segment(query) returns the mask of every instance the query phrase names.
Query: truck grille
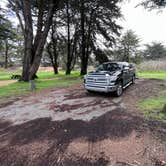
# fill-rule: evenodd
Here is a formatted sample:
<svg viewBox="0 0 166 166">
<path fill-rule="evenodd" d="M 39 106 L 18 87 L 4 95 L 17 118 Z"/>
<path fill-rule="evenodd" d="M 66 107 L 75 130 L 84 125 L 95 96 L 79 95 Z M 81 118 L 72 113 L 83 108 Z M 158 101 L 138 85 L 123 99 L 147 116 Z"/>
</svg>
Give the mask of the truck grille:
<svg viewBox="0 0 166 166">
<path fill-rule="evenodd" d="M 91 84 L 96 85 L 103 85 L 101 86 L 106 85 L 107 85 L 107 79 L 105 75 L 106 74 L 91 74 L 87 76 L 86 80 L 86 84 L 90 84 L 93 85 Z"/>
</svg>

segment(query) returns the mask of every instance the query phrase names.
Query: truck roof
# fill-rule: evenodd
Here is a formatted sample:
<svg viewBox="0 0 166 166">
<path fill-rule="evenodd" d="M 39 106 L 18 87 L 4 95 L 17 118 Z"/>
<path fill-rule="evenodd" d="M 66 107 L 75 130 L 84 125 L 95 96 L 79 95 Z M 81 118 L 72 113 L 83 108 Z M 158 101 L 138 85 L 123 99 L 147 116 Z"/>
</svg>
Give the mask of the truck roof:
<svg viewBox="0 0 166 166">
<path fill-rule="evenodd" d="M 128 62 L 124 62 L 116 61 L 113 61 L 109 62 L 102 63 L 105 64 L 116 63 L 121 65 L 130 64 Z"/>
</svg>

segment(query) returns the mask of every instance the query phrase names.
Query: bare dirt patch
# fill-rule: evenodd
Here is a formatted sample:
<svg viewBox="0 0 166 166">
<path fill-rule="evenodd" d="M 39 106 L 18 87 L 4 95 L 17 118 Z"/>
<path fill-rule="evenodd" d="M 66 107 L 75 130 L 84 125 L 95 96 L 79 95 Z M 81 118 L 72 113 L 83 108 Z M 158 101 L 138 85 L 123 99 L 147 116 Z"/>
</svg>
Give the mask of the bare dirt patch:
<svg viewBox="0 0 166 166">
<path fill-rule="evenodd" d="M 3 81 L 0 81 L 0 86 L 4 86 L 12 84 L 18 81 L 16 80 L 7 80 Z"/>
<path fill-rule="evenodd" d="M 136 103 L 141 100 L 155 93 L 160 90 L 165 89 L 165 83 L 157 80 L 138 80 L 135 85 L 128 87 L 121 98 L 116 98 L 110 95 L 98 93 L 90 94 L 86 92 L 82 86 L 78 86 L 61 89 L 57 89 L 27 97 L 21 100 L 17 101 L 6 107 L 0 108 L 0 162 L 2 166 L 14 165 L 37 166 L 96 166 L 145 166 L 161 166 L 166 164 L 166 147 L 165 143 L 160 143 L 166 141 L 166 125 L 158 122 L 150 121 L 145 120 L 140 112 L 137 110 Z"/>
</svg>

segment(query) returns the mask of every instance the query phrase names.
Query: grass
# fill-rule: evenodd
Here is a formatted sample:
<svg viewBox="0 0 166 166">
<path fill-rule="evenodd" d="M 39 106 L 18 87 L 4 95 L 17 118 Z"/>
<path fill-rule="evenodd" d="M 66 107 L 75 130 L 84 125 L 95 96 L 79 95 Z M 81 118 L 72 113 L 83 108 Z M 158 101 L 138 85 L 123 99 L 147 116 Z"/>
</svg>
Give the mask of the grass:
<svg viewBox="0 0 166 166">
<path fill-rule="evenodd" d="M 66 76 L 64 71 L 60 71 L 58 75 L 53 74 L 53 72 L 38 72 L 37 75 L 40 79 L 49 79 L 60 78 L 64 78 L 65 75 L 65 78 L 71 78 L 80 77 L 80 73 L 77 71 L 73 71 L 71 75 Z M 16 75 L 21 75 L 21 71 L 17 71 L 12 73 L 10 72 L 6 72 L 2 71 L 4 72 L 0 72 L 0 81 L 10 80 L 12 75 L 18 74 Z"/>
<path fill-rule="evenodd" d="M 0 81 L 6 80 L 10 80 L 12 74 L 8 73 L 0 73 Z"/>
<path fill-rule="evenodd" d="M 49 72 L 40 72 L 38 73 L 39 79 L 36 80 L 36 84 L 37 90 L 38 91 L 48 88 L 55 87 L 64 87 L 74 85 L 82 82 L 82 81 L 81 77 L 80 77 L 78 72 L 74 72 L 70 75 L 68 76 L 66 76 L 64 72 L 62 72 L 58 75 L 54 75 L 53 73 Z M 30 90 L 29 83 L 23 82 L 18 82 L 5 86 L 0 86 L 0 98 L 6 97 L 12 95 L 18 95 L 23 94 L 30 93 Z M 3 78 L 7 78 L 8 74 L 7 74 L 3 76 Z M 4 80 L 6 79 L 2 79 L 0 80 Z"/>
<path fill-rule="evenodd" d="M 156 72 L 152 71 L 144 71 L 140 72 L 139 70 L 138 75 L 140 78 L 149 78 L 158 79 L 162 79 L 166 80 L 166 71 L 154 71 Z"/>
<path fill-rule="evenodd" d="M 146 118 L 149 119 L 155 119 L 163 122 L 166 123 L 166 114 L 161 112 L 163 111 L 162 110 L 164 106 L 166 103 L 166 90 L 162 91 L 154 97 L 147 98 L 146 100 L 139 102 L 138 107 L 143 111 Z"/>
</svg>

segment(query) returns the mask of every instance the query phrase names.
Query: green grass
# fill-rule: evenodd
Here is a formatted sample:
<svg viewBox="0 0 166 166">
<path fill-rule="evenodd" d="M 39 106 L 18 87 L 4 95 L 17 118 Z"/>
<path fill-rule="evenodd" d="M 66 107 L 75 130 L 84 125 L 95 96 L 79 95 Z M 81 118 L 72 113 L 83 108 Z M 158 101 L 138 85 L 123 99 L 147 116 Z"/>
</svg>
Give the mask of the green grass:
<svg viewBox="0 0 166 166">
<path fill-rule="evenodd" d="M 37 74 L 39 78 L 39 79 L 36 80 L 36 85 L 38 90 L 46 89 L 47 88 L 51 87 L 64 86 L 68 86 L 81 82 L 81 78 L 78 71 L 76 71 L 72 72 L 72 74 L 67 76 L 66 77 L 65 72 L 61 71 L 58 75 L 54 75 L 53 72 L 38 72 Z M 0 97 L 12 95 L 17 94 L 24 94 L 29 92 L 29 83 L 19 82 L 15 83 L 14 83 L 7 86 L 0 86 Z M 166 72 L 138 72 L 138 76 L 142 78 L 151 78 L 162 79 L 166 79 Z M 0 81 L 5 80 L 10 80 L 11 75 L 14 74 L 19 74 L 22 72 L 19 70 L 17 71 L 12 73 L 12 72 L 9 73 L 4 70 L 1 70 L 0 73 Z"/>
<path fill-rule="evenodd" d="M 37 75 L 39 78 L 40 79 L 48 79 L 61 78 L 65 78 L 63 77 L 67 78 L 71 78 L 80 77 L 80 73 L 77 71 L 73 71 L 71 75 L 66 76 L 64 71 L 60 71 L 58 75 L 56 75 L 52 72 L 38 72 Z M 17 71 L 12 73 L 10 72 L 3 72 L 5 71 L 1 72 L 0 70 L 0 81 L 6 80 L 10 80 L 12 75 L 15 74 L 21 75 L 21 71 Z"/>
<path fill-rule="evenodd" d="M 151 71 L 142 71 L 144 72 L 139 72 L 137 73 L 140 78 L 149 78 L 158 79 L 162 79 L 166 80 L 166 70 L 165 72 L 163 71 L 164 72 L 156 71 L 157 72 Z"/>
<path fill-rule="evenodd" d="M 166 123 L 166 114 L 162 113 L 162 110 L 164 106 L 166 103 L 166 90 L 162 91 L 157 95 L 158 96 L 147 98 L 147 99 L 142 101 L 138 103 L 138 107 L 143 111 L 146 118 L 149 119 L 155 119 Z"/>
<path fill-rule="evenodd" d="M 0 73 L 0 81 L 6 80 L 10 80 L 12 74 L 8 73 Z"/>
<path fill-rule="evenodd" d="M 54 75 L 53 73 L 49 72 L 40 72 L 39 74 L 38 72 L 39 79 L 36 80 L 35 83 L 38 91 L 48 88 L 55 87 L 64 87 L 74 85 L 82 82 L 82 81 L 81 77 L 80 77 L 78 72 L 73 72 L 71 75 L 67 76 L 66 76 L 64 72 L 62 72 L 58 75 Z M 23 94 L 30 93 L 30 88 L 29 83 L 23 82 L 18 82 L 5 86 L 0 86 L 0 98 L 6 97 L 12 95 L 18 95 Z M 4 78 L 6 78 L 5 76 Z"/>
</svg>

